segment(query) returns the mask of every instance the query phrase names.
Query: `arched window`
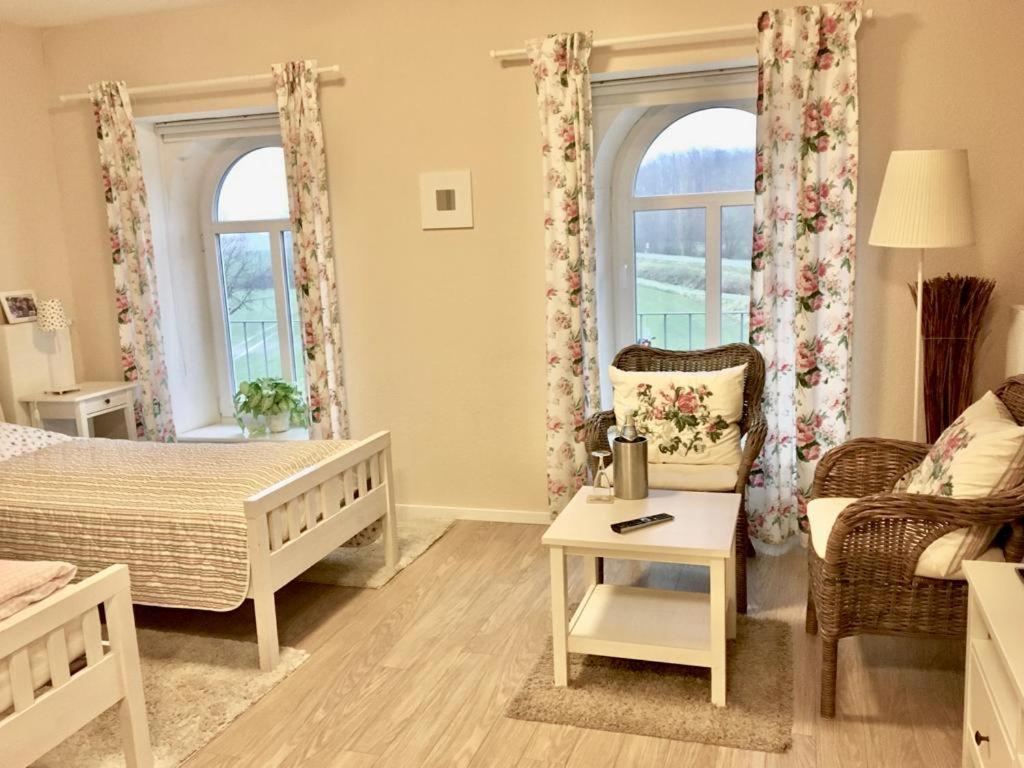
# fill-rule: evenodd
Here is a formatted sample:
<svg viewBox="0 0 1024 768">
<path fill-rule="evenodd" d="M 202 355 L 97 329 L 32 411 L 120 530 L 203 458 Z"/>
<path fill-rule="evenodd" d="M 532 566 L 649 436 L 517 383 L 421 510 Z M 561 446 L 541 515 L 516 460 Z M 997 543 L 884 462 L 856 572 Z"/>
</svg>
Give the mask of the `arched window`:
<svg viewBox="0 0 1024 768">
<path fill-rule="evenodd" d="M 301 349 L 301 332 L 292 271 L 292 240 L 284 159 L 281 146 L 246 147 L 229 156 L 229 165 L 217 179 L 210 212 L 209 230 L 216 261 L 216 271 L 224 341 L 224 381 L 228 397 L 242 381 L 268 376 L 298 382 L 304 389 L 304 372 Z"/>
<path fill-rule="evenodd" d="M 619 151 L 613 184 L 614 206 L 612 213 L 616 290 L 617 342 L 621 345 L 645 340 L 659 347 L 682 350 L 703 348 L 747 339 L 752 230 L 755 139 L 755 118 L 747 102 L 677 104 L 650 108 L 638 119 Z"/>
</svg>

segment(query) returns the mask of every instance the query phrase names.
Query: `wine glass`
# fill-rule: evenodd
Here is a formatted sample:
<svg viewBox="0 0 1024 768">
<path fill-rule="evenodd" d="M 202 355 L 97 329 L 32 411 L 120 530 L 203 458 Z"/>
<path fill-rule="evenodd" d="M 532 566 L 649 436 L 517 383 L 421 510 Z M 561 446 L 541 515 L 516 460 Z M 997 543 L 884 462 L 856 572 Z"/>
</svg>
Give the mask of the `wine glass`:
<svg viewBox="0 0 1024 768">
<path fill-rule="evenodd" d="M 595 490 L 606 489 L 610 497 L 612 491 L 612 482 L 608 472 L 608 467 L 605 460 L 611 457 L 611 451 L 599 449 L 591 452 L 591 454 L 597 461 L 597 469 L 595 473 L 593 486 Z"/>
</svg>

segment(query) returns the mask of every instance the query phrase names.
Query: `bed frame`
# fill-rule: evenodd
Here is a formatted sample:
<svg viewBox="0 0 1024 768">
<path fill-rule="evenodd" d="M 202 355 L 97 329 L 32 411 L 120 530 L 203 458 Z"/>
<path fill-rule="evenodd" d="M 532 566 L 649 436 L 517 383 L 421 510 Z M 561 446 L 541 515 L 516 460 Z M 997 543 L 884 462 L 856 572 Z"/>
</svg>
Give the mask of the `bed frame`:
<svg viewBox="0 0 1024 768">
<path fill-rule="evenodd" d="M 245 500 L 250 577 L 247 597 L 254 601 L 260 667 L 264 672 L 273 669 L 280 659 L 274 593 L 375 521 L 382 519 L 386 564 L 389 569 L 395 568 L 398 558 L 395 502 L 389 432 L 383 431 L 361 441 L 343 453 L 305 469 Z"/>
<path fill-rule="evenodd" d="M 392 467 L 390 432 L 381 431 L 355 444 L 344 452 L 298 472 L 244 501 L 250 574 L 247 598 L 254 602 L 260 668 L 264 671 L 272 670 L 279 661 L 279 647 L 274 594 L 281 588 L 375 521 L 382 520 L 386 567 L 394 570 L 398 560 L 394 482 Z M 0 407 L 0 422 L 5 419 Z"/>
<path fill-rule="evenodd" d="M 148 768 L 153 765 L 127 567 L 116 564 L 74 585 L 66 586 L 45 599 L 0 622 L 0 665 L 8 665 L 14 709 L 0 720 L 0 763 L 17 768 L 26 767 L 112 706 L 119 703 L 122 743 L 128 768 Z M 32 678 L 29 645 L 44 640 L 49 670 L 49 686 L 37 691 Z M 70 626 L 81 629 L 85 648 L 85 665 L 72 669 L 65 630 Z M 102 641 L 99 605 L 104 606 L 109 642 Z"/>
</svg>

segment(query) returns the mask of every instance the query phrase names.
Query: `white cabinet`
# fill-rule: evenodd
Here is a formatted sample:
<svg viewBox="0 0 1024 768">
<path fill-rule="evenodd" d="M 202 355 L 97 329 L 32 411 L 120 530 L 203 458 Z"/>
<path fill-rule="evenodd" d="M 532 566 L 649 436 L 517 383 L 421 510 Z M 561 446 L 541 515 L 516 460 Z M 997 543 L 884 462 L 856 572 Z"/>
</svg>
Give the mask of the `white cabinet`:
<svg viewBox="0 0 1024 768">
<path fill-rule="evenodd" d="M 21 398 L 50 388 L 53 380 L 74 380 L 74 370 L 70 354 L 58 355 L 55 334 L 40 330 L 37 323 L 21 323 L 12 325 L 0 324 L 0 405 L 8 421 L 25 425 L 30 424 L 30 410 Z M 63 350 L 70 350 L 70 338 L 67 330 L 55 332 L 61 335 L 60 345 Z"/>
<path fill-rule="evenodd" d="M 963 747 L 963 765 L 976 768 L 1024 768 L 1024 584 L 1017 572 L 1020 565 L 975 561 L 963 564 L 970 587 L 966 666 Z"/>
</svg>

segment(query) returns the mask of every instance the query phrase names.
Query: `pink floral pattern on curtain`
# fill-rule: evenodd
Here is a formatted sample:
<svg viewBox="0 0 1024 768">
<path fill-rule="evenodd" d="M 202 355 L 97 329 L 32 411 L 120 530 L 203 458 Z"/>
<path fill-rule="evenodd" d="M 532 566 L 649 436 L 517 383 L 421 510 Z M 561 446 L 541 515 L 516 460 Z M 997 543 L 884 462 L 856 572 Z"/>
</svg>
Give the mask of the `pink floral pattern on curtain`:
<svg viewBox="0 0 1024 768">
<path fill-rule="evenodd" d="M 275 83 L 287 175 L 293 242 L 294 278 L 303 332 L 303 345 L 310 417 L 310 435 L 315 439 L 343 439 L 349 436 L 349 418 L 343 366 L 340 320 L 327 177 L 327 169 L 318 96 L 318 77 L 314 60 L 277 63 L 272 69 Z"/>
<path fill-rule="evenodd" d="M 541 127 L 545 205 L 547 369 L 546 447 L 549 509 L 557 514 L 584 481 L 587 458 L 581 430 L 586 416 L 600 406 L 600 389 L 597 357 L 596 260 L 593 245 L 593 176 L 591 92 L 588 64 L 592 40 L 590 33 L 553 34 L 526 44 L 535 80 Z"/>
<path fill-rule="evenodd" d="M 124 380 L 138 382 L 138 391 L 135 402 L 136 420 L 139 436 L 153 441 L 174 441 L 175 436 L 160 322 L 160 312 L 147 196 L 129 97 L 124 83 L 104 81 L 90 86 L 96 125 L 113 267 L 117 319 Z"/>
<path fill-rule="evenodd" d="M 856 34 L 862 17 L 859 3 L 843 3 L 763 12 L 758 22 L 759 77 L 750 338 L 766 359 L 765 413 L 769 430 L 764 450 L 750 477 L 748 507 L 751 534 L 766 544 L 778 544 L 806 529 L 806 504 L 818 459 L 825 451 L 847 439 L 856 227 L 858 124 Z"/>
</svg>

